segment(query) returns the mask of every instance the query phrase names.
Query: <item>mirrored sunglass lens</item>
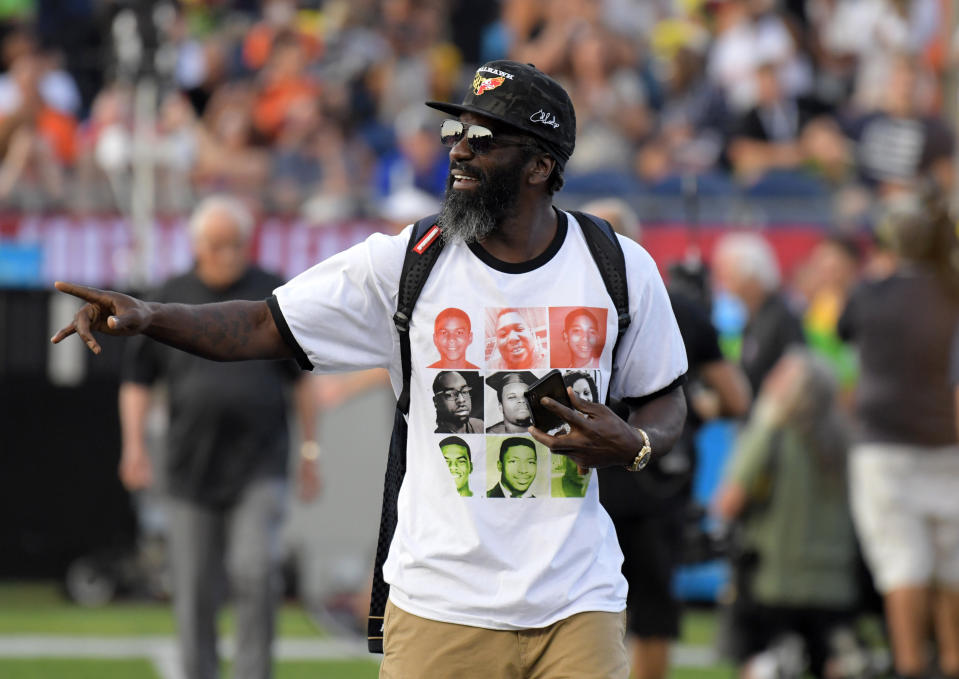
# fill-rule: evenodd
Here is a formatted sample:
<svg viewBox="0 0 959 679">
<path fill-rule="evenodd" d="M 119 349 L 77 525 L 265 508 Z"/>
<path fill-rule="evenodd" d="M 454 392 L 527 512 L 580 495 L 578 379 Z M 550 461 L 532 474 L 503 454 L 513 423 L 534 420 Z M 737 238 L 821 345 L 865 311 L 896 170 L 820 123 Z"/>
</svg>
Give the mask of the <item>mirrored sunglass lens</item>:
<svg viewBox="0 0 959 679">
<path fill-rule="evenodd" d="M 442 123 L 441 130 L 441 141 L 445 146 L 452 147 L 461 140 L 464 132 L 464 126 L 461 122 L 453 120 L 447 120 Z"/>
<path fill-rule="evenodd" d="M 474 152 L 481 153 L 489 151 L 494 146 L 493 137 L 493 132 L 484 126 L 472 125 L 467 132 L 467 140 L 470 147 Z"/>
</svg>

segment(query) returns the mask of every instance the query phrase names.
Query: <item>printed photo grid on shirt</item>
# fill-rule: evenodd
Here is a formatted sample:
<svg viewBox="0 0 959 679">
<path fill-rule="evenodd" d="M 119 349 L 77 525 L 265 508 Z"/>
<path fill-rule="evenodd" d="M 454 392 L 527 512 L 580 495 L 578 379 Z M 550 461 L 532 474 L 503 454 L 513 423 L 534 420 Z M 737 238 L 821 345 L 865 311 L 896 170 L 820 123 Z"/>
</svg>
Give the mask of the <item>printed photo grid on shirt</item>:
<svg viewBox="0 0 959 679">
<path fill-rule="evenodd" d="M 532 416 L 524 394 L 530 385 L 554 368 L 561 370 L 565 384 L 580 398 L 596 402 L 605 393 L 599 363 L 606 341 L 607 308 L 593 307 L 565 307 L 485 308 L 480 311 L 449 307 L 435 315 L 432 340 L 436 351 L 428 360 L 426 373 L 432 386 L 435 417 L 434 442 L 437 463 L 446 465 L 451 479 L 450 490 L 465 498 L 490 499 L 585 498 L 592 475 L 588 469 L 583 474 L 567 456 L 553 454 L 528 434 Z"/>
</svg>

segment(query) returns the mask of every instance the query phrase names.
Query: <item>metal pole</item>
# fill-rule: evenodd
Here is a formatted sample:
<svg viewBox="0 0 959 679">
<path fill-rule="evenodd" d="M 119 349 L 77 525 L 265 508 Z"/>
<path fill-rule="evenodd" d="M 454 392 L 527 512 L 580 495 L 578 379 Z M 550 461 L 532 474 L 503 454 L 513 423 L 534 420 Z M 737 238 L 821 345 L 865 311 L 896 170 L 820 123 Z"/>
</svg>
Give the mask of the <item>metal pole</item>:
<svg viewBox="0 0 959 679">
<path fill-rule="evenodd" d="M 133 182 L 131 194 L 131 222 L 134 238 L 134 263 L 130 273 L 130 285 L 137 290 L 144 290 L 150 284 L 150 265 L 155 246 L 155 184 L 153 142 L 156 126 L 156 113 L 158 89 L 156 79 L 150 75 L 142 75 L 137 82 L 135 90 L 133 148 Z"/>
</svg>

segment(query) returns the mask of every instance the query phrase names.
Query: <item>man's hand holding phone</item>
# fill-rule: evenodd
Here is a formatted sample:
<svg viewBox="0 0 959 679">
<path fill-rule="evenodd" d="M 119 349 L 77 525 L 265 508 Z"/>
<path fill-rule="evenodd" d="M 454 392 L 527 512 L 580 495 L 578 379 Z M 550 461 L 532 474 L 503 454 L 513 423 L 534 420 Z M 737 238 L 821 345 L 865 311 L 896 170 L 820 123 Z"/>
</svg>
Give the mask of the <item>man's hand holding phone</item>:
<svg viewBox="0 0 959 679">
<path fill-rule="evenodd" d="M 535 409 L 533 417 L 534 425 L 528 429 L 533 438 L 547 447 L 553 452 L 567 455 L 583 470 L 593 467 L 618 466 L 631 464 L 644 443 L 640 433 L 605 405 L 583 400 L 570 388 L 563 387 L 568 405 L 549 395 L 540 396 L 531 407 L 548 412 L 553 419 L 546 418 L 547 424 L 558 420 L 567 424 L 570 430 L 565 433 L 550 434 L 543 430 L 543 414 L 538 420 Z M 527 393 L 535 393 L 531 386 Z"/>
</svg>

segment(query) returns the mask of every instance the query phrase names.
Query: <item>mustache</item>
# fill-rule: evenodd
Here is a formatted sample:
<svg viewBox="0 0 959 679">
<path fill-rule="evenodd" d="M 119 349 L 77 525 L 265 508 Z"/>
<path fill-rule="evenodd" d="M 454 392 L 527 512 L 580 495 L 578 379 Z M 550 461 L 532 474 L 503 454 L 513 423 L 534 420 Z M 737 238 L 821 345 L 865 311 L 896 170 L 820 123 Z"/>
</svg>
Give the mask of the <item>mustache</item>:
<svg viewBox="0 0 959 679">
<path fill-rule="evenodd" d="M 450 163 L 450 175 L 455 172 L 460 172 L 481 179 L 485 179 L 485 174 L 483 170 L 476 168 L 464 163 L 454 161 Z M 452 181 L 451 176 L 450 179 Z"/>
</svg>

